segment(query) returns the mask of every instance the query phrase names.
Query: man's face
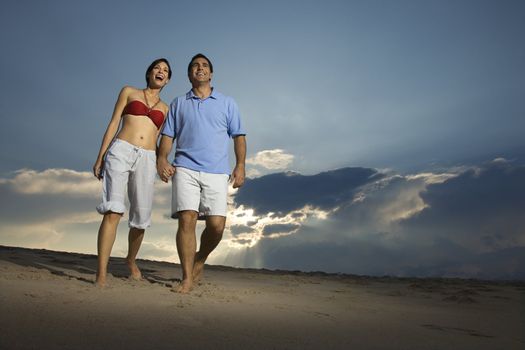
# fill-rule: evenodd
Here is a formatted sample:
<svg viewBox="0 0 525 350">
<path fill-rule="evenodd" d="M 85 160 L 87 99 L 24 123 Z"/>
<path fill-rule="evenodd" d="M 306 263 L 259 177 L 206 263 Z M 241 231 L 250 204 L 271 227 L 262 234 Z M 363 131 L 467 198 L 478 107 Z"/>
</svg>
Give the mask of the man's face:
<svg viewBox="0 0 525 350">
<path fill-rule="evenodd" d="M 190 67 L 190 71 L 189 78 L 192 83 L 203 83 L 211 81 L 213 73 L 210 72 L 209 64 L 207 60 L 201 57 L 200 57 L 193 60 Z"/>
</svg>

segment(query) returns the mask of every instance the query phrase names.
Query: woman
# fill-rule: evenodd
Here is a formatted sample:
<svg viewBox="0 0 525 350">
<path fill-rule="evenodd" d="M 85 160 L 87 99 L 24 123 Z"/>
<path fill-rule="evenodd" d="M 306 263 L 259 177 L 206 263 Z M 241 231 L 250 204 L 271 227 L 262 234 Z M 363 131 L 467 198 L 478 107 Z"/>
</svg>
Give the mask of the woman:
<svg viewBox="0 0 525 350">
<path fill-rule="evenodd" d="M 156 174 L 156 152 L 157 140 L 169 107 L 160 98 L 159 93 L 168 82 L 172 74 L 169 62 L 163 57 L 151 63 L 146 72 L 147 87 L 142 89 L 126 86 L 120 91 L 111 120 L 104 135 L 98 156 L 93 168 L 94 176 L 103 180 L 103 201 L 97 208 L 97 212 L 104 215 L 98 234 L 98 269 L 95 283 L 99 286 L 105 286 L 107 279 L 107 267 L 112 247 L 116 237 L 117 226 L 125 210 L 125 192 L 127 191 L 130 203 L 129 220 L 128 254 L 126 260 L 132 279 L 141 279 L 142 275 L 135 262 L 144 234 L 145 228 L 150 225 L 154 181 Z"/>
</svg>

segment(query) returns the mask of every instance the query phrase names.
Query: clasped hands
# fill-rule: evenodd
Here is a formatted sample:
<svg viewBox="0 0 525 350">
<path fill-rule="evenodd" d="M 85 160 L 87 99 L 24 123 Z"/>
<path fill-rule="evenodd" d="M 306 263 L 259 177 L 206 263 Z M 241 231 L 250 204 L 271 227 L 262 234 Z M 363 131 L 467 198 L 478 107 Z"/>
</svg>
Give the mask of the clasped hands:
<svg viewBox="0 0 525 350">
<path fill-rule="evenodd" d="M 167 160 L 159 159 L 157 162 L 157 172 L 160 178 L 163 182 L 167 183 L 170 178 L 175 174 L 176 170 L 176 168 L 171 165 Z"/>
</svg>

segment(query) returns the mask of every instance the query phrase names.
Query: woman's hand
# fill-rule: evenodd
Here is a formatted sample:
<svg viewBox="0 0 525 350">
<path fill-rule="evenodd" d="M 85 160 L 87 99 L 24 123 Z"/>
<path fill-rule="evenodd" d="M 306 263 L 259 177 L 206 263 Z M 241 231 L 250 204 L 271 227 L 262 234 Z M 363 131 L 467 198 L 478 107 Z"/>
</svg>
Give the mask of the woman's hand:
<svg viewBox="0 0 525 350">
<path fill-rule="evenodd" d="M 102 175 L 103 161 L 101 160 L 97 160 L 95 164 L 93 166 L 93 173 L 96 178 L 100 180 L 102 179 Z"/>
</svg>

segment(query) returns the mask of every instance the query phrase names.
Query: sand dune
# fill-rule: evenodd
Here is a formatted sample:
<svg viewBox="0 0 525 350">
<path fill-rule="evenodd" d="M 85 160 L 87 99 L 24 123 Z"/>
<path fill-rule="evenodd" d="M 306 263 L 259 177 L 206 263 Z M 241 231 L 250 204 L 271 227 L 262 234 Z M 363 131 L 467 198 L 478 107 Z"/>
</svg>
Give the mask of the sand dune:
<svg viewBox="0 0 525 350">
<path fill-rule="evenodd" d="M 96 349 L 109 348 L 144 349 L 460 349 L 525 349 L 525 282 L 507 283 L 452 279 L 406 279 L 242 269 L 207 265 L 203 282 L 189 295 L 181 295 L 169 291 L 181 273 L 177 264 L 139 260 L 146 281 L 130 281 L 122 258 L 112 258 L 110 264 L 110 286 L 104 289 L 96 288 L 93 283 L 97 257 L 90 255 L 0 246 L 0 277 L 1 349 Z"/>
</svg>

